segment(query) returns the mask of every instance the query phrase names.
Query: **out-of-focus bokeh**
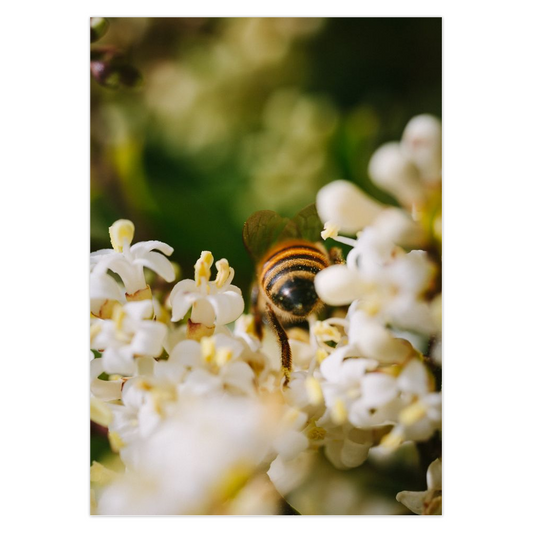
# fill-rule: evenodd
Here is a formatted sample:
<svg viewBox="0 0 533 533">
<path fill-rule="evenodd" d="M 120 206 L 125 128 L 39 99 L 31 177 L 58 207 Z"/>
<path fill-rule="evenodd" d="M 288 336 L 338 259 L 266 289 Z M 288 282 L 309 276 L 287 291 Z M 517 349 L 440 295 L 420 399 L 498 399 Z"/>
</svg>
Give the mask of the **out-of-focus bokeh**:
<svg viewBox="0 0 533 533">
<path fill-rule="evenodd" d="M 244 18 L 229 19 L 111 18 L 105 35 L 92 46 L 116 48 L 143 75 L 141 87 L 111 89 L 91 80 L 91 250 L 109 247 L 108 227 L 120 217 L 134 221 L 137 241 L 157 238 L 175 247 L 172 259 L 181 265 L 183 277 L 192 277 L 193 265 L 203 250 L 211 250 L 216 258 L 226 257 L 236 271 L 235 284 L 246 289 L 254 271 L 241 240 L 243 221 L 257 209 L 272 209 L 288 217 L 314 201 L 319 188 L 338 178 L 351 180 L 381 202 L 395 204 L 395 200 L 370 182 L 367 169 L 371 155 L 382 143 L 399 138 L 409 118 L 423 112 L 441 116 L 441 18 L 310 19 Z"/>
</svg>

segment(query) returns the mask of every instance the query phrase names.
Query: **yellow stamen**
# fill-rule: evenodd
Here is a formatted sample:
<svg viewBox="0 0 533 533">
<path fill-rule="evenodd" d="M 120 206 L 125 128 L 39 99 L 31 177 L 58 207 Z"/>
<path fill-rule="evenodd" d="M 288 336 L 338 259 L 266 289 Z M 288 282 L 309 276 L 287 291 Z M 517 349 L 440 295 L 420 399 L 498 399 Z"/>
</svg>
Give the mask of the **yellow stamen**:
<svg viewBox="0 0 533 533">
<path fill-rule="evenodd" d="M 233 354 L 232 350 L 229 348 L 223 347 L 225 348 L 220 348 L 216 350 L 215 359 L 216 364 L 220 367 L 221 367 L 229 361 L 230 361 Z"/>
<path fill-rule="evenodd" d="M 313 332 L 317 338 L 321 341 L 325 342 L 332 341 L 336 343 L 340 341 L 341 337 L 341 333 L 336 327 L 331 325 L 326 322 L 317 321 L 313 328 Z"/>
<path fill-rule="evenodd" d="M 231 269 L 230 269 L 228 261 L 224 258 L 216 262 L 217 275 L 215 281 L 217 288 L 222 288 L 223 286 L 229 278 Z"/>
<path fill-rule="evenodd" d="M 115 222 L 109 229 L 110 236 L 113 249 L 117 252 L 123 252 L 124 240 L 128 245 L 132 242 L 134 234 L 134 226 L 132 222 L 124 219 L 120 219 Z"/>
<path fill-rule="evenodd" d="M 421 403 L 417 401 L 402 410 L 399 415 L 399 419 L 400 423 L 406 426 L 409 426 L 423 419 L 427 411 L 426 406 Z"/>
<path fill-rule="evenodd" d="M 395 449 L 403 443 L 403 439 L 402 434 L 392 431 L 387 434 L 381 439 L 380 444 L 382 446 L 386 449 L 391 450 Z"/>
<path fill-rule="evenodd" d="M 325 226 L 324 224 L 324 229 L 321 233 L 321 237 L 325 240 L 328 238 L 334 238 L 338 236 L 338 233 L 340 229 L 340 226 L 339 226 L 332 221 L 326 221 Z"/>
<path fill-rule="evenodd" d="M 208 282 L 211 276 L 211 267 L 213 263 L 213 256 L 211 252 L 207 251 L 203 251 L 200 257 L 197 261 L 195 265 L 195 280 L 198 287 L 202 285 L 202 280 Z"/>
<path fill-rule="evenodd" d="M 319 405 L 323 400 L 323 395 L 322 390 L 320 384 L 316 378 L 312 376 L 306 377 L 305 383 L 306 391 L 312 405 Z"/>
<path fill-rule="evenodd" d="M 202 337 L 200 341 L 201 347 L 201 353 L 204 360 L 208 363 L 213 362 L 216 354 L 216 349 L 214 340 L 210 337 Z"/>
<path fill-rule="evenodd" d="M 337 398 L 333 407 L 332 412 L 332 419 L 334 423 L 340 425 L 346 422 L 348 413 L 345 404 L 343 400 L 339 398 Z"/>
<path fill-rule="evenodd" d="M 310 427 L 307 432 L 307 436 L 309 440 L 315 441 L 319 441 L 324 439 L 327 433 L 327 432 L 324 428 L 316 426 L 314 426 Z"/>
</svg>

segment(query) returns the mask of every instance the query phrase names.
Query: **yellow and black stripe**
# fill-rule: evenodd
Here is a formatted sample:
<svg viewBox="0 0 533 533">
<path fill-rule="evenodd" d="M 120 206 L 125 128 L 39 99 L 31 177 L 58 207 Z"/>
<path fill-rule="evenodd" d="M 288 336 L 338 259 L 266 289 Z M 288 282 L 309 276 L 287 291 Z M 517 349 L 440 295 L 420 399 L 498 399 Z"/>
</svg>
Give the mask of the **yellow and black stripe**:
<svg viewBox="0 0 533 533">
<path fill-rule="evenodd" d="M 317 273 L 329 265 L 328 257 L 322 248 L 308 241 L 287 241 L 277 245 L 267 253 L 260 265 L 258 276 L 259 283 L 267 298 L 278 311 L 286 318 L 294 317 L 303 318 L 312 313 L 320 303 L 314 287 L 314 279 Z"/>
</svg>

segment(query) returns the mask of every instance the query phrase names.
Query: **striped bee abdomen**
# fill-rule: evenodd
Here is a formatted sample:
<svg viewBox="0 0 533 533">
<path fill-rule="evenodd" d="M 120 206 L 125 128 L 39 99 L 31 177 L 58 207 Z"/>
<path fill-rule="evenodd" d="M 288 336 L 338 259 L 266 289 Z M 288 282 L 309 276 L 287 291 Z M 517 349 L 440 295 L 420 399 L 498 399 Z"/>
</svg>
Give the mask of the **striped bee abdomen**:
<svg viewBox="0 0 533 533">
<path fill-rule="evenodd" d="M 258 277 L 260 285 L 269 301 L 287 318 L 287 315 L 303 318 L 313 312 L 320 303 L 314 287 L 314 279 L 317 273 L 328 266 L 328 258 L 322 249 L 310 242 L 304 241 L 289 241 L 280 244 L 269 252 L 262 263 Z"/>
</svg>

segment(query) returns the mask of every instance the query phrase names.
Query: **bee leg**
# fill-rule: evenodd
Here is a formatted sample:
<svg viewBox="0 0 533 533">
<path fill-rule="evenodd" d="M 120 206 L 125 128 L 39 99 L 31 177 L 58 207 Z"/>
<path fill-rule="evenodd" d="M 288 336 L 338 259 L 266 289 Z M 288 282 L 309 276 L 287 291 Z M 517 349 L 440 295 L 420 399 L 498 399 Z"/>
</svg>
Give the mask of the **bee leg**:
<svg viewBox="0 0 533 533">
<path fill-rule="evenodd" d="M 282 367 L 285 378 L 284 387 L 289 383 L 292 369 L 292 356 L 290 347 L 288 337 L 285 331 L 274 312 L 269 304 L 266 305 L 267 316 L 272 327 L 276 332 L 281 348 L 281 359 Z"/>
<path fill-rule="evenodd" d="M 334 264 L 344 264 L 345 262 L 342 252 L 341 248 L 337 247 L 332 247 L 329 251 L 329 255 L 331 263 Z"/>
<path fill-rule="evenodd" d="M 257 283 L 253 285 L 251 293 L 251 310 L 253 315 L 254 323 L 254 331 L 258 339 L 261 340 L 263 339 L 263 313 L 260 307 L 260 297 L 261 295 Z"/>
</svg>

